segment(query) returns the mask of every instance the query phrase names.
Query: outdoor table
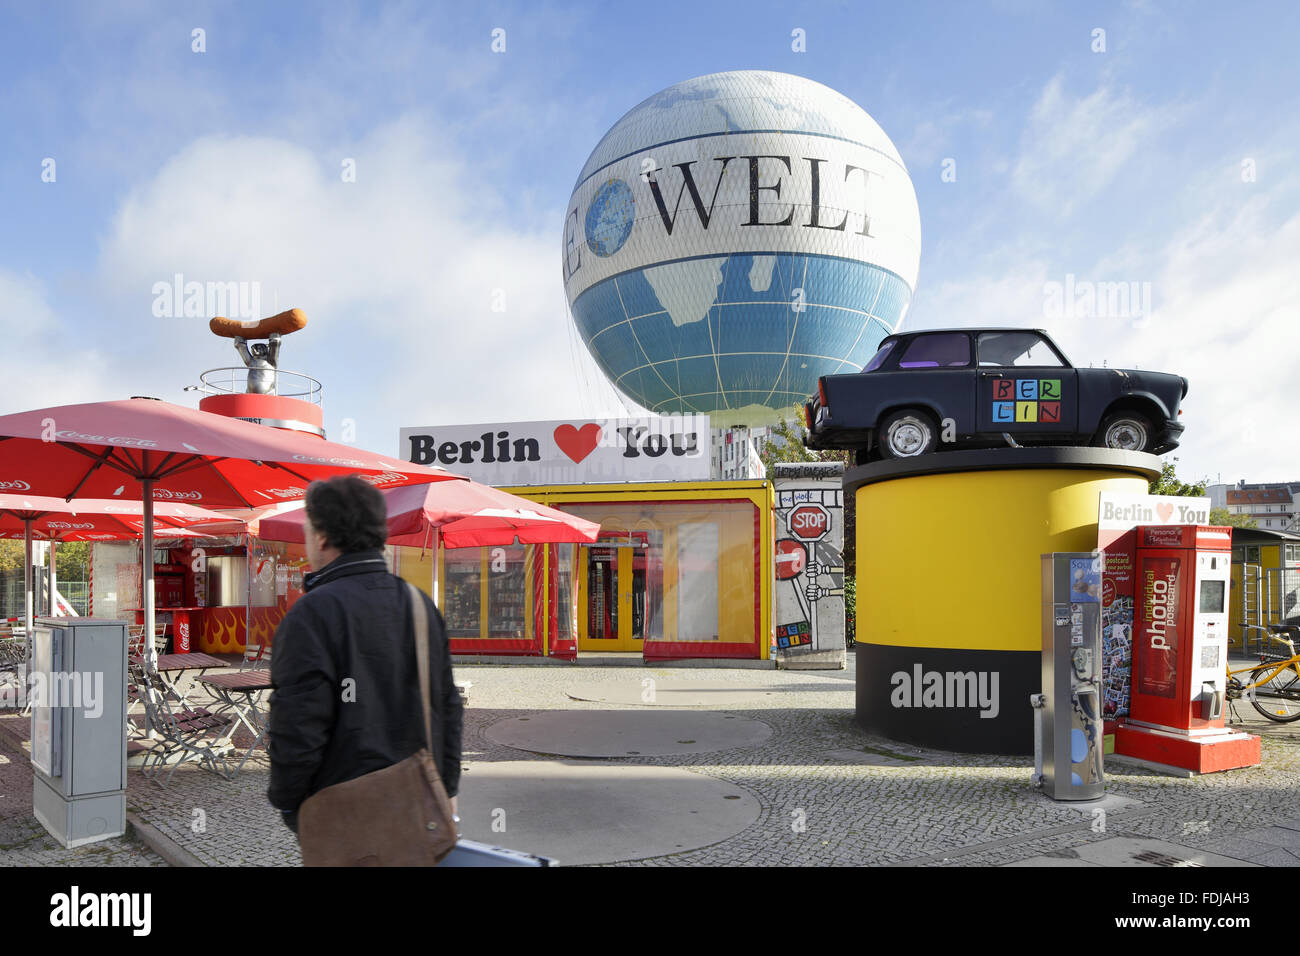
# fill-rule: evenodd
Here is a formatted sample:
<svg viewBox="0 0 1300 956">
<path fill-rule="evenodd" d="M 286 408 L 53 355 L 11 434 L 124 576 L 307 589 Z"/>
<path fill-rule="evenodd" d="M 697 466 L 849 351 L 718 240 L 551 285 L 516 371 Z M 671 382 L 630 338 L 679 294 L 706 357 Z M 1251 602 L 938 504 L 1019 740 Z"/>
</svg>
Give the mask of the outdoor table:
<svg viewBox="0 0 1300 956">
<path fill-rule="evenodd" d="M 157 657 L 154 669 L 175 695 L 177 699 L 184 703 L 187 696 L 180 691 L 179 684 L 186 671 L 197 670 L 199 679 L 209 669 L 229 667 L 225 661 L 205 653 L 182 653 L 161 655 Z M 137 660 L 145 660 L 142 656 Z"/>
<path fill-rule="evenodd" d="M 254 734 L 255 738 L 233 773 L 232 778 L 238 774 L 251 754 L 265 738 L 268 722 L 259 709 L 255 698 L 259 692 L 271 689 L 271 675 L 268 670 L 258 669 L 201 677 L 197 680 L 203 684 L 222 702 L 215 713 L 234 712 L 236 719 L 220 742 L 228 744 L 240 722 Z"/>
</svg>

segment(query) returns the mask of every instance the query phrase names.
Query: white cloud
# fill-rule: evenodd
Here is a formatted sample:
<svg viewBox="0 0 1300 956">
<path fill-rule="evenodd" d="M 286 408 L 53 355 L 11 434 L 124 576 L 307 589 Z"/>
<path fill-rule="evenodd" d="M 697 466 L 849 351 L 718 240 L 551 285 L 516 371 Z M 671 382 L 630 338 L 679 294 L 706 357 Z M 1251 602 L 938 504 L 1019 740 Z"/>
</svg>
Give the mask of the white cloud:
<svg viewBox="0 0 1300 956">
<path fill-rule="evenodd" d="M 1190 379 L 1182 420 L 1187 427 L 1177 454 L 1179 475 L 1186 479 L 1294 480 L 1300 477 L 1300 461 L 1294 433 L 1300 425 L 1300 269 L 1300 212 L 1280 222 L 1273 210 L 1284 207 L 1292 185 L 1280 182 L 1275 191 L 1244 202 L 1228 196 L 1174 233 L 1161 249 L 1128 248 L 1112 251 L 1075 277 L 1077 282 L 1125 281 L 1149 284 L 1153 308 L 1148 316 L 1131 318 L 1106 316 L 1054 319 L 1044 314 L 1045 283 L 1065 280 L 1014 244 L 990 249 L 972 275 L 951 278 L 919 292 L 908 328 L 1003 325 L 1045 327 L 1077 366 L 1102 365 L 1170 372 Z"/>
<path fill-rule="evenodd" d="M 1145 368 L 1163 368 L 1186 376 L 1192 383 L 1184 405 L 1187 430 L 1180 450 L 1180 472 L 1195 478 L 1222 474 L 1226 481 L 1242 476 L 1252 481 L 1293 480 L 1300 476 L 1300 461 L 1294 433 L 1300 425 L 1300 270 L 1300 213 L 1276 223 L 1267 197 L 1261 196 L 1235 212 L 1226 202 L 1175 236 L 1158 256 L 1154 293 L 1156 309 L 1151 321 L 1116 338 L 1116 343 Z"/>
<path fill-rule="evenodd" d="M 1021 139 L 1019 157 L 1012 174 L 1012 187 L 1039 208 L 1065 216 L 1105 188 L 1141 146 L 1162 124 L 1155 110 L 1144 108 L 1128 95 L 1102 87 L 1085 97 L 1072 97 L 1064 91 L 1062 78 L 1059 74 L 1047 84 L 1033 108 Z"/>
<path fill-rule="evenodd" d="M 327 430 L 336 436 L 341 419 L 355 419 L 358 443 L 385 452 L 394 447 L 399 426 L 503 419 L 591 416 L 619 411 L 612 391 L 587 369 L 574 370 L 561 280 L 558 233 L 521 230 L 512 217 L 512 190 L 483 184 L 445 136 L 420 119 L 408 118 L 374 129 L 355 149 L 356 183 L 341 181 L 339 159 L 275 138 L 203 138 L 187 146 L 123 201 L 101 252 L 103 290 L 130 323 L 114 331 L 150 343 L 130 374 L 157 381 L 158 362 L 188 370 L 191 383 L 202 368 L 237 363 L 233 349 L 207 332 L 205 320 L 151 317 L 152 284 L 182 272 L 187 280 L 259 282 L 264 314 L 294 306 L 305 309 L 310 325 L 284 342 L 281 366 L 304 371 L 323 381 Z"/>
<path fill-rule="evenodd" d="M 1015 256 L 999 256 L 998 261 L 983 273 L 959 279 L 945 279 L 933 287 L 922 286 L 909 312 L 905 327 L 908 331 L 923 328 L 1016 327 L 1043 327 L 1042 291 L 1048 273 L 1042 263 L 1022 261 L 1014 266 Z"/>
<path fill-rule="evenodd" d="M 0 415 L 35 408 L 128 397 L 118 393 L 106 394 L 110 379 L 107 357 L 70 334 L 69 323 L 57 315 L 48 303 L 47 289 L 33 276 L 0 270 L 0 341 L 4 342 L 5 361 L 3 399 L 0 403 Z"/>
<path fill-rule="evenodd" d="M 926 109 L 919 112 L 922 117 L 934 117 L 919 119 L 907 138 L 903 140 L 900 152 L 912 176 L 918 177 L 931 167 L 937 167 L 943 159 L 952 155 L 957 143 L 958 133 L 969 133 L 971 129 L 986 130 L 994 118 L 994 111 L 984 108 L 954 109 L 947 103 L 948 112 L 943 113 L 938 109 Z"/>
</svg>

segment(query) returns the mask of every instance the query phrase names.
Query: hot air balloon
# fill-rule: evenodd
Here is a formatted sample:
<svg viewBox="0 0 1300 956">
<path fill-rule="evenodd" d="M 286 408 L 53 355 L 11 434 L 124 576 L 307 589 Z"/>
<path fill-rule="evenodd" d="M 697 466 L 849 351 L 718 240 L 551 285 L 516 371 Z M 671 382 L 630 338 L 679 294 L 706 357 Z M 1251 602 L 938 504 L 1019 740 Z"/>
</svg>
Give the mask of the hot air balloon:
<svg viewBox="0 0 1300 956">
<path fill-rule="evenodd" d="M 766 424 L 816 391 L 818 376 L 862 368 L 885 336 L 899 328 L 915 287 L 920 251 L 919 213 L 912 183 L 896 148 L 878 124 L 846 96 L 809 79 L 777 72 L 742 71 L 711 74 L 679 83 L 647 99 L 623 116 L 599 142 L 577 178 L 563 230 L 563 277 L 574 323 L 596 362 L 618 391 L 650 411 L 663 414 L 711 413 L 715 426 Z"/>
</svg>

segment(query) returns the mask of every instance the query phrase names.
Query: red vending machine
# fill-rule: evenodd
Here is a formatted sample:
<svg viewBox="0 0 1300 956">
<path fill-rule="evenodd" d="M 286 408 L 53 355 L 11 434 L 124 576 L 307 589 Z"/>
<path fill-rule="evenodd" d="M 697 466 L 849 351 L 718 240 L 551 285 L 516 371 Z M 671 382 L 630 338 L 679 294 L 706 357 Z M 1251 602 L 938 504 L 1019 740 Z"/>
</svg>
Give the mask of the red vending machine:
<svg viewBox="0 0 1300 956">
<path fill-rule="evenodd" d="M 1115 753 L 1200 773 L 1258 765 L 1261 757 L 1260 738 L 1225 728 L 1228 627 L 1228 596 L 1231 562 L 1231 528 L 1191 525 L 1139 526 L 1135 567 L 1135 602 L 1130 713 L 1117 724 Z"/>
</svg>

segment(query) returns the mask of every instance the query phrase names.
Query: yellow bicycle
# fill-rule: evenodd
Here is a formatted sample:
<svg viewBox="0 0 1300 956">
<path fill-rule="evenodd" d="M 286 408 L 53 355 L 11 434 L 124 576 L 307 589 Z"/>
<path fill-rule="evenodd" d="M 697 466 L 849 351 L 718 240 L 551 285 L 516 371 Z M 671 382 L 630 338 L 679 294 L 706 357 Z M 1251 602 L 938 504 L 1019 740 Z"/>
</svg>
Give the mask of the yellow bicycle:
<svg viewBox="0 0 1300 956">
<path fill-rule="evenodd" d="M 1296 653 L 1294 638 L 1300 637 L 1300 628 L 1295 625 L 1270 625 L 1271 639 L 1287 646 L 1290 651 L 1290 656 L 1262 655 L 1260 663 L 1234 670 L 1229 667 L 1227 671 L 1227 697 L 1230 702 L 1246 697 L 1257 711 L 1268 719 L 1279 722 L 1291 722 L 1300 719 L 1300 654 Z M 1239 677 L 1249 673 L 1249 683 L 1243 683 Z"/>
</svg>

